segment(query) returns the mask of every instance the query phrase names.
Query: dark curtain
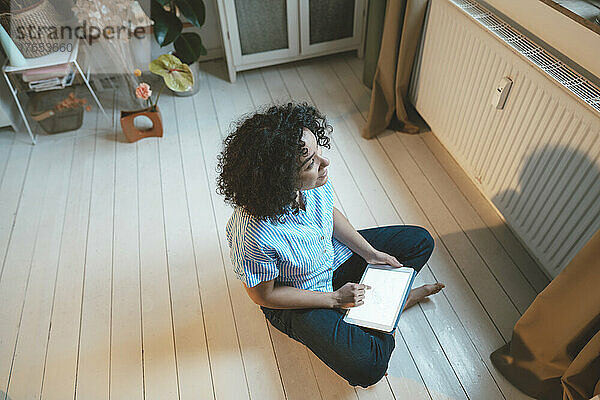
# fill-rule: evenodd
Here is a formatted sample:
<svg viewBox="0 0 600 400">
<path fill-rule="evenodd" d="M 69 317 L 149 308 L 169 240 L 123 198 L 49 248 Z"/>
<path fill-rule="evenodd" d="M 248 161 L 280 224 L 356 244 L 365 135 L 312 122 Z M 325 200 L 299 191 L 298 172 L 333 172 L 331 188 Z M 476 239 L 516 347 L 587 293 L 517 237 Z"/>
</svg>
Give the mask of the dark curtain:
<svg viewBox="0 0 600 400">
<path fill-rule="evenodd" d="M 367 122 L 362 132 L 362 137 L 371 138 L 388 128 L 393 119 L 398 122 L 398 130 L 409 133 L 416 133 L 420 129 L 409 120 L 405 105 L 413 62 L 418 46 L 427 6 L 427 0 L 388 0 L 383 12 L 383 1 L 371 1 L 369 5 L 365 55 L 365 65 L 363 80 L 367 86 L 372 88 L 370 108 Z"/>
<path fill-rule="evenodd" d="M 493 363 L 509 381 L 523 392 L 538 399 L 551 400 L 587 400 L 600 393 L 600 231 L 598 231 L 560 274 L 541 292 L 515 325 L 511 342 L 492 353 L 490 357 Z"/>
</svg>

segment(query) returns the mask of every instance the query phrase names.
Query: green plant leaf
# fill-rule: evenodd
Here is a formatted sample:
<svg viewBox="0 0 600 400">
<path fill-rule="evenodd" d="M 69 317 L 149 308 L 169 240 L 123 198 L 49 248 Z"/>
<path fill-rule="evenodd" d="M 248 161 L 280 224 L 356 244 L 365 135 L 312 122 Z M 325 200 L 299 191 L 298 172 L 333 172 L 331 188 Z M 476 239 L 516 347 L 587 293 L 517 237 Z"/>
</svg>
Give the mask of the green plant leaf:
<svg viewBox="0 0 600 400">
<path fill-rule="evenodd" d="M 203 44 L 200 36 L 194 32 L 184 32 L 180 36 L 174 43 L 174 47 L 178 57 L 180 58 L 183 63 L 190 64 L 198 60 L 199 56 L 208 54 Z"/>
<path fill-rule="evenodd" d="M 196 27 L 200 27 L 204 24 L 206 15 L 206 11 L 205 6 L 202 0 L 175 0 L 176 5 L 187 19 Z"/>
<path fill-rule="evenodd" d="M 149 64 L 149 70 L 153 73 L 162 76 L 166 84 L 169 89 L 179 92 L 191 90 L 194 82 L 194 77 L 188 65 L 184 64 L 176 57 L 170 54 L 163 54 Z"/>
<path fill-rule="evenodd" d="M 182 22 L 174 13 L 165 11 L 162 5 L 156 0 L 151 0 L 151 17 L 154 22 L 153 29 L 156 40 L 159 45 L 163 47 L 171 43 L 177 39 L 181 33 L 183 26 Z"/>
</svg>

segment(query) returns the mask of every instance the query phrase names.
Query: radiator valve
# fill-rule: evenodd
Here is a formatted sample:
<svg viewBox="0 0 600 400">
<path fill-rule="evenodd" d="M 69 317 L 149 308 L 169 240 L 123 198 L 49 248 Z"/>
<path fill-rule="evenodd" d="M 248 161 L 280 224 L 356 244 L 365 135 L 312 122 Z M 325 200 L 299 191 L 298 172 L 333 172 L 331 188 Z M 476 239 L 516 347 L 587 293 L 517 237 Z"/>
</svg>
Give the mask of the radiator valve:
<svg viewBox="0 0 600 400">
<path fill-rule="evenodd" d="M 509 77 L 503 77 L 497 85 L 495 91 L 494 95 L 492 99 L 492 104 L 498 109 L 503 109 L 505 104 L 513 82 Z"/>
</svg>

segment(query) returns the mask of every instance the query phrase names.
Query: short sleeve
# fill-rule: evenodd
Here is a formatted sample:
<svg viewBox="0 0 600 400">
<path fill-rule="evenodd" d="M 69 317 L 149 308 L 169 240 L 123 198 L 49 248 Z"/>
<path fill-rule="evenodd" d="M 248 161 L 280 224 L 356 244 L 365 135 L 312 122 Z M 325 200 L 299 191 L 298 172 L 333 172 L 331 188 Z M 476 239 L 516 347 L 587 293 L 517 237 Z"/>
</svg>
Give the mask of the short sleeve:
<svg viewBox="0 0 600 400">
<path fill-rule="evenodd" d="M 270 263 L 258 262 L 252 259 L 245 258 L 241 258 L 234 263 L 234 270 L 238 278 L 245 283 L 247 287 L 253 287 L 264 281 L 268 281 L 277 278 L 279 275 L 279 271 L 275 262 Z"/>
<path fill-rule="evenodd" d="M 238 279 L 245 283 L 247 287 L 253 287 L 262 282 L 274 279 L 279 276 L 279 270 L 277 266 L 276 259 L 267 254 L 266 245 L 259 240 L 260 234 L 252 227 L 247 225 L 243 235 L 239 235 L 233 239 L 232 247 L 230 249 L 230 256 L 235 273 Z"/>
</svg>

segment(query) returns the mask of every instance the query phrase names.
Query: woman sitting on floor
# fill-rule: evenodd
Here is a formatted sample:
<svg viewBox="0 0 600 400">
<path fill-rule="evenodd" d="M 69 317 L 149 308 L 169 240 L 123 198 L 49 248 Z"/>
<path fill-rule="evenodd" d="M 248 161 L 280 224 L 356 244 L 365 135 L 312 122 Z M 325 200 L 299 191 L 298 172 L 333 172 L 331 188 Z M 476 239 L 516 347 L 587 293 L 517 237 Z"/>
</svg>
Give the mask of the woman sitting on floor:
<svg viewBox="0 0 600 400">
<path fill-rule="evenodd" d="M 241 120 L 224 141 L 224 149 L 218 157 L 218 191 L 235 209 L 226 227 L 231 259 L 235 272 L 251 299 L 257 304 L 274 327 L 305 345 L 328 366 L 354 386 L 367 387 L 376 383 L 385 375 L 390 357 L 395 345 L 394 335 L 343 322 L 344 309 L 363 305 L 366 286 L 359 283 L 367 264 L 388 264 L 396 268 L 405 264 L 419 271 L 430 257 L 434 247 L 434 240 L 427 230 L 419 226 L 393 225 L 356 231 L 345 217 L 334 205 L 334 191 L 326 173 L 330 161 L 321 155 L 322 146 L 329 147 L 331 127 L 317 109 L 307 104 L 286 104 L 271 107 Z M 412 289 L 405 307 L 410 307 L 426 297 L 439 291 L 444 285 L 437 283 Z"/>
</svg>

